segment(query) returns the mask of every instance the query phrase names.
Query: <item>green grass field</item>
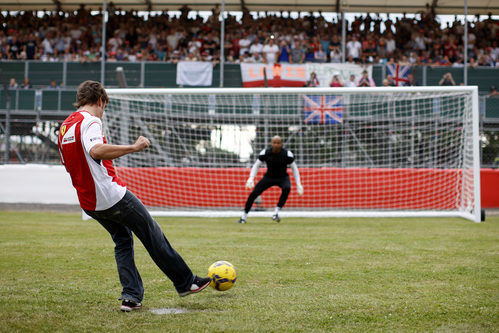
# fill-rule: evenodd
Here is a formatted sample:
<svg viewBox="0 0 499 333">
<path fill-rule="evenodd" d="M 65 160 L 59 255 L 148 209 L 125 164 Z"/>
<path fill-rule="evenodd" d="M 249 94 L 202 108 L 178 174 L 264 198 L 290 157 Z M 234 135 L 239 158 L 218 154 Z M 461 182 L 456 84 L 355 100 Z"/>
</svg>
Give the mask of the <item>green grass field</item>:
<svg viewBox="0 0 499 333">
<path fill-rule="evenodd" d="M 165 218 L 158 219 L 168 239 L 195 272 L 203 276 L 212 262 L 226 259 L 234 264 L 238 272 L 238 280 L 234 288 L 223 293 L 210 289 L 185 298 L 178 297 L 171 283 L 154 264 L 140 243 L 136 241 L 136 261 L 145 284 L 144 309 L 131 313 L 120 313 L 118 299 L 121 290 L 115 266 L 112 241 L 106 231 L 95 221 L 83 221 L 80 214 L 20 212 L 0 212 L 0 331 L 5 332 L 150 332 L 368 332 L 377 331 L 400 332 L 499 332 L 499 217 L 488 217 L 485 223 L 478 224 L 459 218 L 320 219 L 286 218 L 279 224 L 263 218 L 250 218 L 247 225 L 234 224 L 235 219 Z M 158 315 L 148 310 L 160 308 L 185 309 L 186 313 Z"/>
</svg>

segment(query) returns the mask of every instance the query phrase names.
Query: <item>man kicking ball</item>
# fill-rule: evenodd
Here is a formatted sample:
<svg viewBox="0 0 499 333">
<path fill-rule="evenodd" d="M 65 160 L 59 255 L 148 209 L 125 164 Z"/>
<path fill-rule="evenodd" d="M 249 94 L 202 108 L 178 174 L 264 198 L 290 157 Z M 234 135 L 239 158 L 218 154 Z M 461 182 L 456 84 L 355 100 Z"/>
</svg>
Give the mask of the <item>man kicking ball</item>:
<svg viewBox="0 0 499 333">
<path fill-rule="evenodd" d="M 250 194 L 246 202 L 243 214 L 237 223 L 246 223 L 247 216 L 256 198 L 269 188 L 273 186 L 279 186 L 281 189 L 281 195 L 272 217 L 272 221 L 280 222 L 279 212 L 285 204 L 291 189 L 291 185 L 287 170 L 288 164 L 292 169 L 297 186 L 297 191 L 299 195 L 303 194 L 304 190 L 301 184 L 298 168 L 294 160 L 294 156 L 292 152 L 284 148 L 282 140 L 280 136 L 273 136 L 271 143 L 271 148 L 262 150 L 253 166 L 249 177 L 246 183 L 246 187 L 250 189 L 254 188 Z M 254 180 L 259 168 L 264 161 L 267 165 L 267 171 L 261 180 L 254 187 Z"/>
</svg>

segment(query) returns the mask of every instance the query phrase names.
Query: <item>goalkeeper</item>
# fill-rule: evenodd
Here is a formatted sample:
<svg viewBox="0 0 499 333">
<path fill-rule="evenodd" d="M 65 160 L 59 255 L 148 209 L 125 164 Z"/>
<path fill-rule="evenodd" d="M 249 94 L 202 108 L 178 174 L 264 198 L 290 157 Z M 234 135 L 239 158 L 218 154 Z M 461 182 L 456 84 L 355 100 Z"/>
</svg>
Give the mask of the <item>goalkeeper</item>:
<svg viewBox="0 0 499 333">
<path fill-rule="evenodd" d="M 246 184 L 246 187 L 253 190 L 247 199 L 243 214 L 237 223 L 246 223 L 246 218 L 256 198 L 269 188 L 273 186 L 279 186 L 281 189 L 281 195 L 271 220 L 278 222 L 280 221 L 279 212 L 285 204 L 291 189 L 291 185 L 287 170 L 288 164 L 292 168 L 294 177 L 297 185 L 297 191 L 300 196 L 304 191 L 303 186 L 301 185 L 299 172 L 292 152 L 283 148 L 283 143 L 280 136 L 273 136 L 271 143 L 271 148 L 262 150 L 253 166 L 249 177 Z M 254 180 L 259 168 L 264 161 L 267 165 L 267 171 L 254 188 Z"/>
</svg>

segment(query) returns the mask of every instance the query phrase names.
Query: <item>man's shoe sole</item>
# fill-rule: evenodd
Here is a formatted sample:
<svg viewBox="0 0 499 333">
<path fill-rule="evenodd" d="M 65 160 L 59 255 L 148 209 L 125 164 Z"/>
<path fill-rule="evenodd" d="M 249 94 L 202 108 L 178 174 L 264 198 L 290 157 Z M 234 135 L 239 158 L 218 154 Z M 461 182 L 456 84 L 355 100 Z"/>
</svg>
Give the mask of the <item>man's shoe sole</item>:
<svg viewBox="0 0 499 333">
<path fill-rule="evenodd" d="M 181 297 L 184 297 L 189 295 L 192 294 L 197 293 L 205 289 L 211 282 L 212 281 L 208 281 L 207 283 L 197 289 L 184 292 L 177 294 Z"/>
</svg>

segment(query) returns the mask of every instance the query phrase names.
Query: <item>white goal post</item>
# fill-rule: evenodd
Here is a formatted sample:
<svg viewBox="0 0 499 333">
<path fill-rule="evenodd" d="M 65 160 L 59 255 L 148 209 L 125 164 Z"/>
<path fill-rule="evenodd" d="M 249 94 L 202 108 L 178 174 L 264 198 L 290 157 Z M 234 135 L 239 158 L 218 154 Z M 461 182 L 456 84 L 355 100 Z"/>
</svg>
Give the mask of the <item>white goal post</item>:
<svg viewBox="0 0 499 333">
<path fill-rule="evenodd" d="M 104 116 L 104 131 L 109 142 L 115 144 L 130 144 L 141 134 L 151 140 L 151 146 L 141 153 L 126 155 L 114 161 L 119 175 L 155 216 L 239 216 L 249 193 L 244 186 L 258 153 L 269 146 L 271 137 L 280 134 L 286 148 L 294 153 L 305 191 L 304 196 L 298 196 L 293 176 L 291 193 L 281 215 L 314 217 L 457 216 L 481 222 L 480 189 L 478 89 L 475 85 L 448 87 L 307 88 L 208 88 L 172 89 L 107 89 L 110 100 Z M 263 193 L 255 203 L 249 216 L 270 216 L 280 194 L 279 188 L 275 187 Z M 261 167 L 255 180 L 259 181 L 266 169 Z"/>
</svg>

